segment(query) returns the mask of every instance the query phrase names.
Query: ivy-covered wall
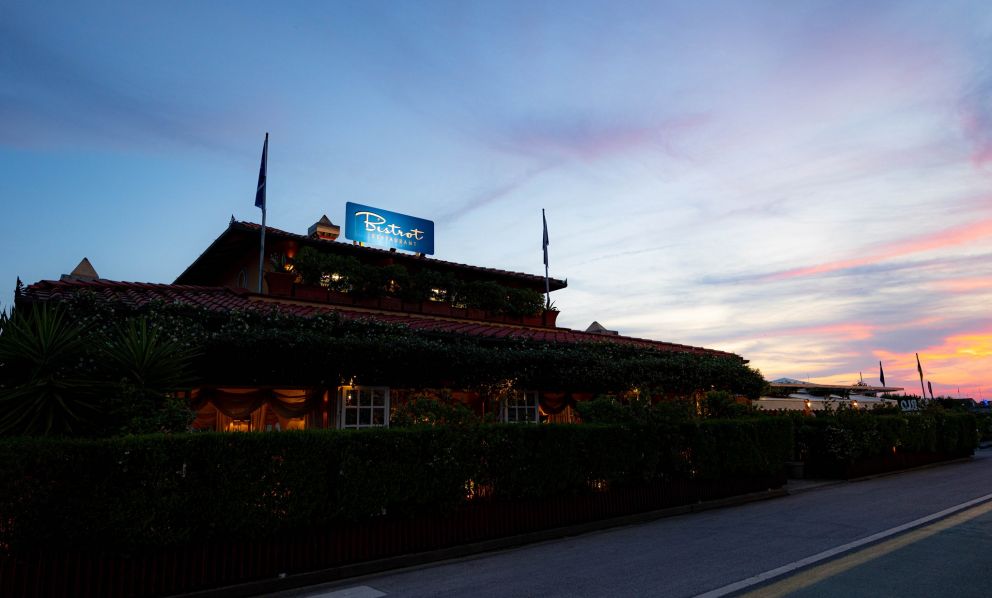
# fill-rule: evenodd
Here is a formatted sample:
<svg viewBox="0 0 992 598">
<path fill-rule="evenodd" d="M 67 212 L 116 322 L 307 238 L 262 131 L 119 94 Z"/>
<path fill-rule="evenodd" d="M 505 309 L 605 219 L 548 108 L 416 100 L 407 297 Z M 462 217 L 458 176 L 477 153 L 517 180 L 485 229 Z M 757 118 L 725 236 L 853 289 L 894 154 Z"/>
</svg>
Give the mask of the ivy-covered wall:
<svg viewBox="0 0 992 598">
<path fill-rule="evenodd" d="M 719 389 L 756 398 L 764 385 L 760 373 L 738 358 L 665 351 L 611 342 L 554 343 L 511 338 L 496 340 L 465 335 L 414 330 L 406 326 L 369 320 L 340 318 L 333 313 L 304 317 L 287 313 L 272 305 L 250 311 L 216 311 L 184 304 L 152 304 L 138 310 L 122 304 L 106 303 L 83 293 L 65 304 L 73 320 L 87 327 L 88 334 L 104 334 L 122 319 L 144 317 L 151 327 L 196 350 L 191 366 L 202 384 L 235 385 L 333 386 L 342 383 L 374 384 L 408 388 L 482 388 L 511 381 L 520 388 L 598 393 L 621 393 L 637 388 L 654 395 L 690 395 L 700 390 Z"/>
</svg>

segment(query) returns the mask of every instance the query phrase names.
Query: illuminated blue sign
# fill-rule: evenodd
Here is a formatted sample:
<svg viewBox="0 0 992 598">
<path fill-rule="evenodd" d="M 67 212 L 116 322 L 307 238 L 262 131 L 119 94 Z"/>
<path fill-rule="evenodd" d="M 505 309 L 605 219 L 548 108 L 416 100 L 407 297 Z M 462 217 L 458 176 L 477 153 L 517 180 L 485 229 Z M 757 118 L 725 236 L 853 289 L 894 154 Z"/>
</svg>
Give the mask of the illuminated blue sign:
<svg viewBox="0 0 992 598">
<path fill-rule="evenodd" d="M 400 249 L 417 253 L 434 254 L 434 221 L 427 220 L 359 204 L 348 202 L 346 206 L 345 237 L 350 240 L 374 246 Z"/>
</svg>

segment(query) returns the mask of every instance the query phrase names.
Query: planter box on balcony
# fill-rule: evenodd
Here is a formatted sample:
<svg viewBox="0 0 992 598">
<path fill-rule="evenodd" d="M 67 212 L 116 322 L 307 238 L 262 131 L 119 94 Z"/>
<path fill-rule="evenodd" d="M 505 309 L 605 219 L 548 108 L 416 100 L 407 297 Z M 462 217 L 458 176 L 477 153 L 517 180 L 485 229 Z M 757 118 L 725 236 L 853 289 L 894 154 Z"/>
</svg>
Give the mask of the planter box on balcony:
<svg viewBox="0 0 992 598">
<path fill-rule="evenodd" d="M 477 320 L 487 320 L 487 314 L 484 309 L 474 308 L 469 308 L 465 311 L 467 312 L 465 317 L 468 319 Z"/>
<path fill-rule="evenodd" d="M 427 314 L 441 316 L 451 316 L 451 307 L 447 304 L 441 302 L 425 301 L 421 303 L 422 313 Z"/>
<path fill-rule="evenodd" d="M 327 302 L 328 298 L 328 290 L 324 287 L 317 285 L 307 285 L 297 284 L 299 285 L 294 285 L 293 296 L 299 299 L 319 301 Z"/>
<path fill-rule="evenodd" d="M 380 308 L 385 310 L 398 311 L 402 311 L 403 307 L 403 303 L 400 299 L 393 297 L 381 297 L 380 300 Z"/>
<path fill-rule="evenodd" d="M 338 305 L 350 305 L 353 303 L 353 299 L 350 294 L 338 291 L 327 291 L 327 302 Z"/>
<path fill-rule="evenodd" d="M 556 322 L 559 312 L 554 310 L 548 310 L 543 312 L 543 322 L 545 327 L 553 328 L 556 327 Z"/>
<path fill-rule="evenodd" d="M 468 317 L 468 309 L 464 308 L 450 307 L 450 315 L 453 317 L 465 319 Z"/>
<path fill-rule="evenodd" d="M 495 312 L 491 312 L 487 311 L 484 320 L 495 323 L 508 323 L 507 317 L 503 314 Z"/>
<path fill-rule="evenodd" d="M 523 316 L 522 319 L 523 324 L 527 326 L 540 327 L 544 325 L 544 318 L 540 315 L 532 315 L 530 316 Z"/>
<path fill-rule="evenodd" d="M 265 275 L 269 295 L 278 296 L 290 296 L 293 289 L 293 284 L 296 276 L 294 273 L 282 272 L 267 272 Z"/>
<path fill-rule="evenodd" d="M 379 298 L 375 297 L 354 297 L 354 305 L 360 307 L 370 308 L 375 309 L 379 308 Z"/>
<path fill-rule="evenodd" d="M 404 301 L 402 304 L 402 311 L 410 313 L 421 313 L 422 307 L 422 302 L 408 302 Z"/>
</svg>

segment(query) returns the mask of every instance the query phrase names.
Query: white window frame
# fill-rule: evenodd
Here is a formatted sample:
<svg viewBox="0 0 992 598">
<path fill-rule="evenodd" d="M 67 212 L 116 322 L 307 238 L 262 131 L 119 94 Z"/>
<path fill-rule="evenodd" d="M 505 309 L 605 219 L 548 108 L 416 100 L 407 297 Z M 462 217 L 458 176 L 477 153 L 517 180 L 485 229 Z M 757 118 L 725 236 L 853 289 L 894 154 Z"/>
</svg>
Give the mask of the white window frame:
<svg viewBox="0 0 992 598">
<path fill-rule="evenodd" d="M 501 420 L 505 423 L 518 423 L 523 424 L 540 423 L 539 398 L 538 391 L 528 390 L 519 390 L 515 391 L 504 399 L 501 410 Z"/>
<path fill-rule="evenodd" d="M 342 386 L 338 387 L 337 408 L 337 429 L 362 429 L 389 426 L 390 400 L 388 387 L 382 386 Z M 376 418 L 375 411 L 380 411 L 380 417 Z M 378 419 L 379 423 L 374 423 Z"/>
</svg>

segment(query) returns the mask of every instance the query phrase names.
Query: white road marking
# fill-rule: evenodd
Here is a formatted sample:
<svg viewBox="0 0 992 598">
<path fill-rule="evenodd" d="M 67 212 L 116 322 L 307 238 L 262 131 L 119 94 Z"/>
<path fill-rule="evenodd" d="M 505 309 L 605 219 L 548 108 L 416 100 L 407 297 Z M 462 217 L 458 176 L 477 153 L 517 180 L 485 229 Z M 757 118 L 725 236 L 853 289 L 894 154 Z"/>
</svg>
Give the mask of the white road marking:
<svg viewBox="0 0 992 598">
<path fill-rule="evenodd" d="M 835 547 L 811 556 L 707 592 L 697 596 L 697 598 L 718 598 L 768 581 L 816 563 L 823 561 L 865 545 L 870 544 L 914 528 L 919 527 L 982 503 L 992 500 L 992 493 L 948 508 L 938 512 L 843 545 Z"/>
<path fill-rule="evenodd" d="M 338 590 L 316 594 L 309 594 L 308 598 L 379 598 L 387 594 L 369 586 L 355 586 Z"/>
</svg>

